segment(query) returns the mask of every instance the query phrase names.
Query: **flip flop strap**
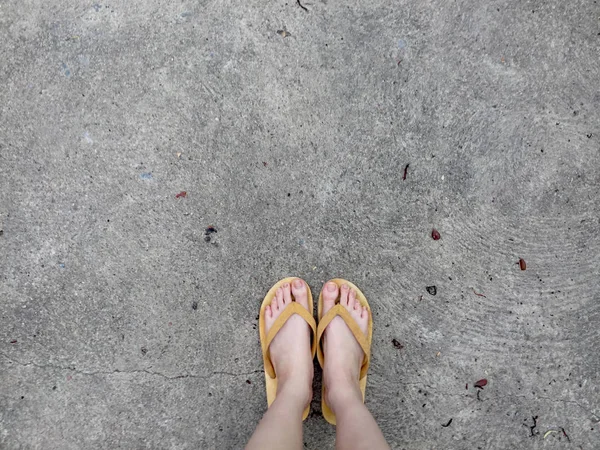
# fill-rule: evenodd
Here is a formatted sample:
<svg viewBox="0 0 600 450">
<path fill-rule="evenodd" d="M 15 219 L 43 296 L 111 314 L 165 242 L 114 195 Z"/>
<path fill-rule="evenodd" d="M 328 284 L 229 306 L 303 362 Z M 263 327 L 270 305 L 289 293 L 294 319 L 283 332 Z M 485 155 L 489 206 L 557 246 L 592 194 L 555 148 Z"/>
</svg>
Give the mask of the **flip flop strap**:
<svg viewBox="0 0 600 450">
<path fill-rule="evenodd" d="M 268 333 L 266 338 L 262 345 L 264 365 L 266 374 L 273 378 L 277 377 L 271 360 L 269 346 L 277 334 L 292 315 L 297 314 L 308 323 L 312 331 L 311 336 L 311 354 L 313 358 L 316 352 L 317 341 L 314 337 L 316 333 L 316 323 L 314 318 L 310 312 L 305 307 L 294 301 L 292 303 L 288 304 L 275 321 Z"/>
<path fill-rule="evenodd" d="M 340 316 L 344 321 L 354 336 L 364 353 L 364 358 L 361 367 L 359 379 L 362 379 L 367 373 L 370 361 L 370 346 L 366 336 L 362 331 L 354 318 L 350 314 L 346 308 L 339 304 L 337 304 L 324 315 L 319 322 L 317 330 L 317 343 L 318 341 L 317 353 L 319 362 L 322 368 L 324 368 L 324 356 L 321 341 L 323 334 L 328 325 L 336 316 Z"/>
</svg>

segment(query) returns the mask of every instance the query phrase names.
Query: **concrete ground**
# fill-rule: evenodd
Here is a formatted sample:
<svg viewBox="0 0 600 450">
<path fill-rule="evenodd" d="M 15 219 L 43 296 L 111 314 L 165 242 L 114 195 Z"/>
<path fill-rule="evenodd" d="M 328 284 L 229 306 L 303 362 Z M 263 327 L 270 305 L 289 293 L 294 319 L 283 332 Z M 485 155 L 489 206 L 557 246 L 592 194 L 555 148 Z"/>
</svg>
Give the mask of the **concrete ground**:
<svg viewBox="0 0 600 450">
<path fill-rule="evenodd" d="M 317 294 L 323 282 L 339 275 L 364 289 L 374 312 L 373 360 L 368 379 L 367 404 L 394 449 L 600 448 L 600 277 L 600 1 L 359 1 L 300 0 L 252 0 L 99 2 L 7 0 L 0 9 L 0 449 L 152 449 L 241 448 L 267 407 L 256 320 L 261 299 L 273 283 L 285 276 L 302 276 Z M 317 373 L 312 414 L 305 423 L 305 448 L 333 449 L 335 430 L 320 416 L 320 377 Z M 489 381 L 481 391 L 473 386 L 480 378 Z M 442 239 L 432 240 L 432 227 Z"/>
</svg>

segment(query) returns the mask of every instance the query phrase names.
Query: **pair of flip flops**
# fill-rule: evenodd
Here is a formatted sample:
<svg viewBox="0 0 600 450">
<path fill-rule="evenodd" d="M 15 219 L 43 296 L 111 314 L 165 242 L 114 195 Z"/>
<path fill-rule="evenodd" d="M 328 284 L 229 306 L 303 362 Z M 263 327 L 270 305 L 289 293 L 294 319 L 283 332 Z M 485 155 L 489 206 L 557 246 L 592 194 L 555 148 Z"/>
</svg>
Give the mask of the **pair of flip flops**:
<svg viewBox="0 0 600 450">
<path fill-rule="evenodd" d="M 340 316 L 347 325 L 364 352 L 364 357 L 360 372 L 359 382 L 364 402 L 368 367 L 370 360 L 370 350 L 372 338 L 372 316 L 368 302 L 363 293 L 353 284 L 343 279 L 336 279 L 330 280 L 338 286 L 338 293 L 344 284 L 356 292 L 356 300 L 369 311 L 369 317 L 367 335 L 364 334 L 350 314 L 339 302 L 339 293 L 335 305 L 323 316 L 323 296 L 321 291 L 318 301 L 318 317 L 319 321 L 318 327 L 312 315 L 313 307 L 313 297 L 307 285 L 308 310 L 294 301 L 286 306 L 267 334 L 265 323 L 265 309 L 275 297 L 277 289 L 286 283 L 292 283 L 295 278 L 291 277 L 280 280 L 268 292 L 261 306 L 259 318 L 259 327 L 265 372 L 267 400 L 269 407 L 276 398 L 277 386 L 277 377 L 270 357 L 269 346 L 277 334 L 292 315 L 297 314 L 307 322 L 312 332 L 311 346 L 312 356 L 316 353 L 321 367 L 324 368 L 324 356 L 322 348 L 322 342 L 323 333 L 328 325 L 336 316 Z M 325 388 L 323 385 L 322 400 L 322 414 L 328 422 L 335 425 L 336 421 L 335 415 L 325 401 Z M 310 406 L 307 406 L 303 414 L 303 421 L 308 416 Z"/>
</svg>

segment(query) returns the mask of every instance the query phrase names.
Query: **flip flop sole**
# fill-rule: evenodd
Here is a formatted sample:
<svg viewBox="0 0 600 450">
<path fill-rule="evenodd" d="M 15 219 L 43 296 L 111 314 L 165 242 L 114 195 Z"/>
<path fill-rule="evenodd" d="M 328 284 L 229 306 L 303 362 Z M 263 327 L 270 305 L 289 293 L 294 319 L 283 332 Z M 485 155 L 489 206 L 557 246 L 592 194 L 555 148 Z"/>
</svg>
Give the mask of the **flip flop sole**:
<svg viewBox="0 0 600 450">
<path fill-rule="evenodd" d="M 259 331 L 261 344 L 265 343 L 267 338 L 265 319 L 265 309 L 271 302 L 275 296 L 277 289 L 285 283 L 291 283 L 298 277 L 288 277 L 279 281 L 274 285 L 271 288 L 266 295 L 261 305 L 259 317 Z M 265 368 L 265 381 L 268 407 L 275 401 L 277 390 L 277 377 L 272 378 L 267 372 L 266 367 Z M 311 292 L 308 286 L 306 284 L 308 305 L 308 311 L 312 317 L 313 311 L 313 300 Z M 303 413 L 302 419 L 305 420 L 310 412 L 310 403 L 306 408 Z M 265 357 L 263 349 L 263 358 Z M 316 339 L 314 335 L 312 339 Z M 312 356 L 314 357 L 314 352 Z"/>
<path fill-rule="evenodd" d="M 368 328 L 366 337 L 369 348 L 370 348 L 372 341 L 372 332 L 373 322 L 371 310 L 368 301 L 360 289 L 352 283 L 343 279 L 338 278 L 330 280 L 338 285 L 338 289 L 341 290 L 341 285 L 346 284 L 351 290 L 355 290 L 357 299 L 363 307 L 367 307 L 369 314 Z M 336 425 L 336 418 L 333 412 L 325 402 L 325 387 L 323 384 L 322 391 L 322 398 L 321 403 L 323 416 L 331 424 Z M 363 401 L 364 403 L 366 389 L 367 375 L 365 374 L 359 381 L 360 388 L 362 393 Z M 318 318 L 319 322 L 323 316 L 323 301 L 322 290 L 318 300 Z M 339 297 L 335 302 L 339 304 Z M 321 346 L 320 341 L 316 345 Z"/>
</svg>

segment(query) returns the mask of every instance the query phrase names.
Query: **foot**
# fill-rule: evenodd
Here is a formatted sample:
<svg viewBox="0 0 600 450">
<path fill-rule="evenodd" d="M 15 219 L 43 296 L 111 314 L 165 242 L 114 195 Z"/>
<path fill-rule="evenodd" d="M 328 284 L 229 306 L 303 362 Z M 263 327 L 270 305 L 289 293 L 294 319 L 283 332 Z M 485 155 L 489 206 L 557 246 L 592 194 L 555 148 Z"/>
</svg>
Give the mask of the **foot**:
<svg viewBox="0 0 600 450">
<path fill-rule="evenodd" d="M 335 317 L 329 324 L 323 334 L 323 345 L 324 361 L 323 380 L 325 387 L 325 400 L 334 413 L 339 408 L 349 401 L 363 400 L 359 384 L 359 376 L 364 357 L 364 353 L 351 331 L 341 317 Z M 363 333 L 367 334 L 369 315 L 368 309 L 362 306 L 356 298 L 356 291 L 343 284 L 340 290 L 336 283 L 329 281 L 323 288 L 323 315 L 335 306 L 339 294 L 340 303 L 351 315 Z"/>
<path fill-rule="evenodd" d="M 287 321 L 270 344 L 270 355 L 278 380 L 277 395 L 289 395 L 294 397 L 305 406 L 310 402 L 312 395 L 313 367 L 310 343 L 310 328 L 306 321 L 295 313 Z M 297 278 L 291 283 L 285 283 L 278 289 L 270 305 L 265 308 L 265 322 L 267 334 L 283 310 L 294 301 L 301 305 L 308 310 L 308 287 L 304 281 Z"/>
</svg>

